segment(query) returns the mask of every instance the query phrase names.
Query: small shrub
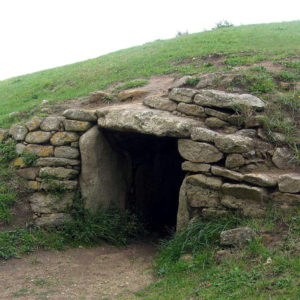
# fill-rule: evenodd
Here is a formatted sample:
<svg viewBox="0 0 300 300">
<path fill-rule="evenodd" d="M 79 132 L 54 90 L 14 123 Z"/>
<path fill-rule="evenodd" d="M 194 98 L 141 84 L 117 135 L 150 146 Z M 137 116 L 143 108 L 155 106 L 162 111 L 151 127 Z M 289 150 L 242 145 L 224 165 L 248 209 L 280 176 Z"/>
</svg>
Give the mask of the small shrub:
<svg viewBox="0 0 300 300">
<path fill-rule="evenodd" d="M 236 224 L 236 220 L 232 218 L 233 219 L 218 219 L 206 222 L 200 219 L 196 220 L 192 222 L 182 230 L 175 233 L 170 240 L 166 240 L 161 243 L 160 251 L 156 259 L 156 264 L 155 269 L 158 275 L 161 275 L 167 272 L 171 268 L 174 263 L 176 263 L 183 254 L 190 253 L 194 255 L 201 253 L 213 245 L 217 245 L 219 241 L 219 236 L 221 231 L 226 230 L 232 228 Z"/>
<path fill-rule="evenodd" d="M 16 142 L 15 142 L 12 140 L 7 140 L 9 141 L 0 142 L 0 162 L 3 164 L 8 163 L 17 157 L 17 154 L 15 150 Z"/>
<path fill-rule="evenodd" d="M 199 83 L 200 79 L 201 78 L 196 77 L 194 78 L 188 78 L 186 82 L 186 85 L 189 86 L 194 87 Z"/>
<path fill-rule="evenodd" d="M 213 63 L 211 62 L 207 62 L 203 64 L 203 67 L 208 68 L 213 66 Z"/>
<path fill-rule="evenodd" d="M 177 31 L 176 37 L 179 37 L 189 35 L 188 31 L 186 30 L 185 32 L 181 31 Z"/>
<path fill-rule="evenodd" d="M 234 25 L 228 21 L 226 20 L 222 20 L 218 22 L 217 21 L 216 25 L 214 29 L 218 29 L 223 28 L 233 27 Z"/>
<path fill-rule="evenodd" d="M 296 78 L 295 74 L 294 74 L 290 72 L 285 71 L 281 71 L 281 72 L 275 75 L 274 76 L 275 79 L 282 81 L 291 82 L 296 80 Z"/>
<path fill-rule="evenodd" d="M 26 165 L 26 166 L 30 166 L 34 165 L 34 164 L 38 158 L 39 158 L 37 154 L 33 153 L 31 153 L 24 151 L 21 156 L 23 161 Z"/>
</svg>

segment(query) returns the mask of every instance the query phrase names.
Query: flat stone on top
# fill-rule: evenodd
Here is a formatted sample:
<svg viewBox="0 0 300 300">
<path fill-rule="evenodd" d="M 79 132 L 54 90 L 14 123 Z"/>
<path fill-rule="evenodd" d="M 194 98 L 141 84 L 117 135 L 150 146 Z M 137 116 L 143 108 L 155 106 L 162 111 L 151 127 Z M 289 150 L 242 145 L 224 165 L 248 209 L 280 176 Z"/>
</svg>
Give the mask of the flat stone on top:
<svg viewBox="0 0 300 300">
<path fill-rule="evenodd" d="M 216 90 L 212 90 L 206 89 L 208 90 L 200 90 L 194 98 L 194 102 L 199 105 L 204 106 L 222 108 L 235 110 L 239 110 L 242 106 L 243 107 L 251 108 L 255 110 L 262 110 L 265 106 L 263 101 L 257 97 L 249 94 L 244 94 L 240 95 L 240 94 L 227 93 L 223 91 Z"/>
<path fill-rule="evenodd" d="M 192 103 L 194 95 L 198 92 L 197 90 L 186 88 L 173 88 L 169 94 L 169 99 L 174 100 L 179 102 Z"/>
<path fill-rule="evenodd" d="M 193 120 L 189 118 L 175 116 L 170 112 L 152 109 L 146 107 L 140 104 L 132 103 L 133 104 L 118 105 L 102 108 L 97 111 L 99 127 L 121 131 L 125 131 L 138 132 L 144 134 L 150 134 L 158 136 L 183 137 L 189 137 L 191 129 L 202 124 L 200 121 Z"/>
</svg>

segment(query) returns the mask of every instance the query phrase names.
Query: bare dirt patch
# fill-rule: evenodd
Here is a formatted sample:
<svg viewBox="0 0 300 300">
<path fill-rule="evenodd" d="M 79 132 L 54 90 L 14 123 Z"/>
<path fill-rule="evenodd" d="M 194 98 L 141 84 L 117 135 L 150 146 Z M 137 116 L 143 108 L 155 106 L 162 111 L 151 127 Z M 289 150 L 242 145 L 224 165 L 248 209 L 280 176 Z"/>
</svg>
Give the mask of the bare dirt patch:
<svg viewBox="0 0 300 300">
<path fill-rule="evenodd" d="M 64 251 L 41 251 L 25 256 L 21 259 L 11 259 L 7 261 L 0 261 L 0 299 L 51 299 L 55 300 L 74 299 L 135 299 L 134 293 L 150 284 L 153 280 L 151 265 L 153 256 L 156 251 L 156 247 L 152 244 L 140 242 L 136 242 L 123 248 L 118 248 L 111 246 L 105 245 L 89 249 L 75 248 Z"/>
</svg>

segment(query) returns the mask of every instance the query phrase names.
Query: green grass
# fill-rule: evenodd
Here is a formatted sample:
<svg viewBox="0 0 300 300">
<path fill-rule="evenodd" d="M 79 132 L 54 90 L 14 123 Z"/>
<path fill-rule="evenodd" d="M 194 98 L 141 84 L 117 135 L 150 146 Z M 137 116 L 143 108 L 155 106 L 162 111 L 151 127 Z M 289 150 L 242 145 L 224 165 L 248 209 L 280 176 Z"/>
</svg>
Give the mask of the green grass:
<svg viewBox="0 0 300 300">
<path fill-rule="evenodd" d="M 233 299 L 299 299 L 300 293 L 300 250 L 299 246 L 300 220 L 299 210 L 296 214 L 278 213 L 271 210 L 269 214 L 264 220 L 231 218 L 223 221 L 218 220 L 205 223 L 201 220 L 193 223 L 181 233 L 176 233 L 172 239 L 163 243 L 160 251 L 156 258 L 155 270 L 157 277 L 157 281 L 142 291 L 138 292 L 136 296 L 144 300 L 157 299 Z M 282 243 L 276 247 L 269 247 L 260 236 L 256 238 L 245 247 L 232 249 L 232 254 L 225 259 L 218 261 L 214 257 L 216 252 L 220 250 L 219 241 L 219 234 L 221 230 L 230 228 L 238 225 L 242 226 L 246 225 L 256 229 L 258 233 L 263 232 L 276 233 L 282 237 Z M 179 259 L 183 253 L 190 253 L 192 257 L 188 260 Z"/>
<path fill-rule="evenodd" d="M 144 80 L 152 75 L 161 74 L 193 74 L 216 71 L 217 67 L 211 65 L 207 66 L 206 58 L 211 54 L 217 53 L 224 56 L 224 66 L 219 68 L 229 70 L 233 66 L 255 62 L 268 58 L 291 68 L 299 68 L 299 63 L 288 59 L 294 55 L 299 55 L 300 33 L 300 21 L 293 22 L 253 25 L 221 28 L 201 33 L 185 35 L 169 40 L 159 40 L 140 46 L 122 50 L 90 60 L 6 80 L 0 82 L 0 127 L 7 127 L 13 122 L 18 120 L 18 117 L 10 118 L 9 113 L 14 111 L 21 112 L 27 111 L 29 116 L 34 107 L 37 111 L 37 106 L 44 99 L 54 102 L 87 95 L 92 91 L 106 88 L 113 83 L 132 81 L 136 79 Z"/>
</svg>

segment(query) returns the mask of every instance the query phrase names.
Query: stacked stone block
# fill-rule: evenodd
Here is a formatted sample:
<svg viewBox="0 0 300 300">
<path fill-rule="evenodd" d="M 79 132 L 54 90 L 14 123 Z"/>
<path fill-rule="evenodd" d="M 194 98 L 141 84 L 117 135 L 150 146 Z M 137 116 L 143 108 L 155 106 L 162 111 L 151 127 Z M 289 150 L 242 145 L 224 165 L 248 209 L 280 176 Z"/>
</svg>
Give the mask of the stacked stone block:
<svg viewBox="0 0 300 300">
<path fill-rule="evenodd" d="M 69 218 L 69 216 L 66 212 L 67 208 L 73 203 L 74 195 L 78 188 L 78 181 L 81 167 L 79 145 L 79 139 L 82 134 L 89 129 L 96 120 L 96 116 L 93 112 L 82 110 L 78 110 L 74 113 L 71 109 L 64 112 L 64 116 L 34 117 L 24 124 L 16 124 L 11 127 L 9 133 L 18 143 L 16 146 L 16 152 L 21 156 L 13 161 L 13 165 L 19 168 L 17 174 L 21 177 L 27 180 L 28 186 L 32 192 L 29 200 L 37 225 L 56 225 Z M 35 154 L 37 158 L 32 166 L 27 166 L 22 160 L 22 156 L 23 152 Z"/>
</svg>

